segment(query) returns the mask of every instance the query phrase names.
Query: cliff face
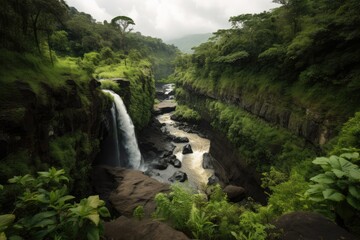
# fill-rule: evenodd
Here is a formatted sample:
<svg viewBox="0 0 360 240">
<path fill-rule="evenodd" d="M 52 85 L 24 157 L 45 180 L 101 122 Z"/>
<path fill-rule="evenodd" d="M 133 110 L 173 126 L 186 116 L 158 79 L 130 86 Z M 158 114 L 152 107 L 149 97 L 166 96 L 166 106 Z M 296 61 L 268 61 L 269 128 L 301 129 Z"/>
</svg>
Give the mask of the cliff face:
<svg viewBox="0 0 360 240">
<path fill-rule="evenodd" d="M 7 179 L 13 176 L 45 169 L 50 166 L 64 168 L 70 176 L 74 178 L 73 184 L 83 184 L 80 178 L 85 178 L 88 169 L 98 151 L 98 144 L 104 133 L 106 122 L 105 116 L 106 112 L 111 106 L 111 102 L 98 88 L 100 84 L 95 79 L 87 82 L 74 81 L 69 79 L 63 84 L 55 88 L 42 82 L 36 92 L 29 83 L 22 81 L 17 81 L 12 86 L 16 95 L 13 99 L 7 99 L 7 102 L 2 102 L 0 125 L 0 147 L 1 183 L 6 183 Z"/>
<path fill-rule="evenodd" d="M 189 84 L 184 84 L 183 87 L 192 94 L 199 94 L 209 98 L 219 100 L 226 103 L 234 105 L 268 122 L 287 129 L 299 136 L 304 138 L 315 145 L 323 145 L 334 135 L 335 123 L 341 121 L 341 119 L 329 119 L 322 113 L 299 105 L 295 103 L 290 104 L 282 102 L 277 96 L 269 95 L 259 95 L 238 91 L 227 91 L 221 92 L 216 90 L 209 92 L 202 91 L 194 88 Z"/>
</svg>

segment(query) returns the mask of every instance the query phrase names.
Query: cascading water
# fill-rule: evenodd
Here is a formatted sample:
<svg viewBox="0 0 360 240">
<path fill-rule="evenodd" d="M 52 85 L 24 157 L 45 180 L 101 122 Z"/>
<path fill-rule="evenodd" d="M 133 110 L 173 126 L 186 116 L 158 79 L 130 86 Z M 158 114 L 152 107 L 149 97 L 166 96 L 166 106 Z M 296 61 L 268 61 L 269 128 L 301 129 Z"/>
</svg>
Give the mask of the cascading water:
<svg viewBox="0 0 360 240">
<path fill-rule="evenodd" d="M 110 94 L 114 99 L 114 104 L 111 110 L 112 117 L 113 123 L 110 129 L 111 130 L 110 135 L 112 135 L 112 145 L 115 144 L 115 148 L 111 150 L 111 156 L 109 156 L 110 160 L 104 162 L 110 165 L 115 166 L 127 167 L 135 169 L 140 169 L 142 160 L 142 157 L 138 147 L 133 123 L 120 96 L 112 91 L 110 90 L 102 90 L 105 92 Z"/>
</svg>

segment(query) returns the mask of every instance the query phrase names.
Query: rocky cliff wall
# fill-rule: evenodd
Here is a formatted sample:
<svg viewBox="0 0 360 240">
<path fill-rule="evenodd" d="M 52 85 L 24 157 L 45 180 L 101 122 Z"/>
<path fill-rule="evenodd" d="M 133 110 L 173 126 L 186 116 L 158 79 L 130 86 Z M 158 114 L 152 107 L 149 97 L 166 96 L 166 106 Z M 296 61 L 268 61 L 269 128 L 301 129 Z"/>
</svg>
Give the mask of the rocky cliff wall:
<svg viewBox="0 0 360 240">
<path fill-rule="evenodd" d="M 42 82 L 35 90 L 31 82 L 17 81 L 11 86 L 16 94 L 13 99 L 7 99 L 1 102 L 0 119 L 0 173 L 0 182 L 5 184 L 7 179 L 13 176 L 46 169 L 50 166 L 54 166 L 58 168 L 64 168 L 73 179 L 72 184 L 74 188 L 83 191 L 85 186 L 76 186 L 77 184 L 85 185 L 87 172 L 98 151 L 98 146 L 106 128 L 106 112 L 111 108 L 111 100 L 102 93 L 99 88 L 100 84 L 96 80 L 86 81 L 75 81 L 70 79 L 59 86 L 54 87 Z"/>
<path fill-rule="evenodd" d="M 336 128 L 339 122 L 344 122 L 345 118 L 333 119 L 327 118 L 324 113 L 318 112 L 312 109 L 301 106 L 294 103 L 291 104 L 283 102 L 277 96 L 269 95 L 259 95 L 255 93 L 250 93 L 238 91 L 225 91 L 223 92 L 216 90 L 209 92 L 202 91 L 198 89 L 193 88 L 192 85 L 184 84 L 182 87 L 192 94 L 202 95 L 208 98 L 219 100 L 226 103 L 235 105 L 244 110 L 271 123 L 287 129 L 299 136 L 304 138 L 315 145 L 324 145 L 330 138 L 334 136 Z"/>
</svg>

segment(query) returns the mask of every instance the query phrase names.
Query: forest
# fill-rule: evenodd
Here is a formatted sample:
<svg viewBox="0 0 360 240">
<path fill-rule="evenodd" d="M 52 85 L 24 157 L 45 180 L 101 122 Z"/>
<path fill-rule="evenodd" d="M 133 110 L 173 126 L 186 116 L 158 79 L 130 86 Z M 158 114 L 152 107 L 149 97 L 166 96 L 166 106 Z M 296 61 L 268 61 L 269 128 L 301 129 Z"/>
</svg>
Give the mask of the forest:
<svg viewBox="0 0 360 240">
<path fill-rule="evenodd" d="M 176 46 L 166 44 L 160 39 L 142 35 L 132 29 L 136 22 L 128 16 L 114 16 L 111 21 L 98 22 L 89 14 L 79 11 L 62 0 L 1 0 L 0 23 L 0 239 L 106 239 L 106 223 L 124 214 L 117 212 L 108 198 L 97 195 L 91 177 L 102 143 L 109 132 L 108 118 L 114 99 L 100 89 L 110 89 L 120 95 L 134 124 L 138 140 L 153 126 L 154 116 L 153 105 L 157 103 L 155 85 L 164 82 L 176 84 L 175 94 L 178 105 L 173 117 L 190 125 L 210 126 L 212 134 L 210 153 L 217 142 L 228 141 L 234 153 L 220 152 L 223 157 L 217 159 L 224 174 L 215 167 L 215 175 L 222 181 L 241 186 L 245 181 L 240 173 L 248 169 L 257 181 L 265 200 L 259 201 L 250 195 L 241 201 L 233 202 L 219 184 L 204 186 L 201 190 L 178 184 L 171 185 L 168 191 L 160 192 L 152 199 L 156 206 L 150 214 L 140 202 L 129 217 L 139 222 L 149 219 L 162 222 L 183 233 L 186 239 L 287 239 L 278 228 L 277 221 L 288 214 L 318 214 L 341 228 L 344 239 L 357 239 L 360 235 L 360 48 L 360 2 L 356 0 L 335 1 L 325 0 L 272 0 L 279 6 L 269 11 L 229 17 L 230 28 L 217 30 L 208 41 L 193 48 L 193 54 L 182 53 Z"/>
</svg>

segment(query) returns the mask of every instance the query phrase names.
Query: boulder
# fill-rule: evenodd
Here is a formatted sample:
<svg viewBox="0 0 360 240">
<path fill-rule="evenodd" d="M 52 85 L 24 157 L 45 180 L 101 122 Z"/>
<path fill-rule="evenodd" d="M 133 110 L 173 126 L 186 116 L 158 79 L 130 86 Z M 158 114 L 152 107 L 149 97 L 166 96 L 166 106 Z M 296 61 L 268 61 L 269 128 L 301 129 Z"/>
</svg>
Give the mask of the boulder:
<svg viewBox="0 0 360 240">
<path fill-rule="evenodd" d="M 178 171 L 174 173 L 168 180 L 171 182 L 179 181 L 180 182 L 185 182 L 183 181 L 187 180 L 187 174 L 181 171 Z"/>
<path fill-rule="evenodd" d="M 154 169 L 163 170 L 167 169 L 168 165 L 168 161 L 165 159 L 157 159 L 155 160 L 150 164 L 150 168 Z"/>
<path fill-rule="evenodd" d="M 161 183 L 154 179 L 147 176 L 140 171 L 129 169 L 105 167 L 101 166 L 97 166 L 92 168 L 92 184 L 95 190 L 95 193 L 100 195 L 101 198 L 110 203 L 119 214 L 131 217 L 135 208 L 141 204 L 144 208 L 145 216 L 150 216 L 155 211 L 156 205 L 154 201 L 154 198 L 157 193 L 169 191 L 169 185 L 167 184 Z"/>
<path fill-rule="evenodd" d="M 175 110 L 177 105 L 177 103 L 173 100 L 165 100 L 159 103 L 154 106 L 154 113 L 158 115 L 171 112 Z"/>
<path fill-rule="evenodd" d="M 175 143 L 188 143 L 189 141 L 190 140 L 186 137 L 182 137 L 171 135 L 169 135 L 169 139 Z"/>
<path fill-rule="evenodd" d="M 245 189 L 243 187 L 232 185 L 228 185 L 223 189 L 224 193 L 226 193 L 227 194 L 229 201 L 234 202 L 239 202 L 245 198 Z"/>
<path fill-rule="evenodd" d="M 193 152 L 192 148 L 190 144 L 187 144 L 183 147 L 182 154 L 188 154 L 193 153 Z"/>
<path fill-rule="evenodd" d="M 182 164 L 183 163 L 179 160 L 177 159 L 176 158 L 172 164 L 175 168 L 181 168 Z"/>
<path fill-rule="evenodd" d="M 207 185 L 214 185 L 218 183 L 220 183 L 220 179 L 216 176 L 215 175 L 211 175 L 208 179 L 208 181 Z"/>
<path fill-rule="evenodd" d="M 175 155 L 173 155 L 168 158 L 167 159 L 169 164 L 173 165 L 175 168 L 181 168 L 182 164 L 182 162 L 178 159 L 177 159 Z"/>
<path fill-rule="evenodd" d="M 121 240 L 141 240 L 145 239 L 150 240 L 166 240 L 170 239 L 175 240 L 185 240 L 189 239 L 185 234 L 174 229 L 164 223 L 149 219 L 145 219 L 140 221 L 136 219 L 130 219 L 124 216 L 122 216 L 113 221 L 104 223 L 104 235 L 106 239 Z"/>
<path fill-rule="evenodd" d="M 212 166 L 213 158 L 210 153 L 204 153 L 203 156 L 202 167 L 205 169 L 214 169 L 213 164 Z"/>
<path fill-rule="evenodd" d="M 292 213 L 286 214 L 280 217 L 273 223 L 276 227 L 277 232 L 275 233 L 280 235 L 278 239 L 291 240 L 299 240 L 297 239 L 310 240 L 317 239 L 336 240 L 340 239 L 345 240 L 352 240 L 359 239 L 349 233 L 345 230 L 321 215 L 316 213 L 306 212 L 294 212 Z"/>
</svg>

